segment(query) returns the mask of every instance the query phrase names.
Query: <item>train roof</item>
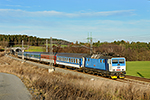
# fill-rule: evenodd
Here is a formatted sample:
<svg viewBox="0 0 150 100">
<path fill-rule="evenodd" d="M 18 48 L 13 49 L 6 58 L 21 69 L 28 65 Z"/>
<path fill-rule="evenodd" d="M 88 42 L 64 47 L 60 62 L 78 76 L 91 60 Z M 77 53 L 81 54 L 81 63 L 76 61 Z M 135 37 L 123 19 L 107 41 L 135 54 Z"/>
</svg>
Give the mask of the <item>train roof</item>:
<svg viewBox="0 0 150 100">
<path fill-rule="evenodd" d="M 102 54 L 94 54 L 90 56 L 84 56 L 88 58 L 99 59 L 105 59 L 118 58 L 122 58 L 124 57 L 114 56 L 106 56 Z"/>
<path fill-rule="evenodd" d="M 57 56 L 61 56 L 70 57 L 81 58 L 88 55 L 89 54 L 79 53 L 57 53 Z"/>
<path fill-rule="evenodd" d="M 102 54 L 93 54 L 94 55 L 84 54 L 84 53 L 57 53 L 57 56 L 65 56 L 65 57 L 75 57 L 75 58 L 82 58 L 82 57 L 86 57 L 86 58 L 92 58 L 92 59 L 111 59 L 111 58 L 120 58 L 120 57 L 119 57 L 118 56 L 116 57 L 116 56 L 106 56 Z M 123 58 L 121 57 L 121 58 Z"/>
</svg>

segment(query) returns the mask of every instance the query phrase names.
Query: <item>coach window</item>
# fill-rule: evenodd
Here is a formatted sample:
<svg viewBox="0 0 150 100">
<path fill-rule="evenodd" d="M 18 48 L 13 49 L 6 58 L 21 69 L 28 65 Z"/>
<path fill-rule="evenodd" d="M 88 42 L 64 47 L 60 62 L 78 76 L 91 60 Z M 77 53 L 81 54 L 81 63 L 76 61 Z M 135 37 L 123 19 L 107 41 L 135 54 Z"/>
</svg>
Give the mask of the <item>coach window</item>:
<svg viewBox="0 0 150 100">
<path fill-rule="evenodd" d="M 76 62 L 77 64 L 77 60 L 76 58 Z"/>
<path fill-rule="evenodd" d="M 68 59 L 67 57 L 67 61 L 68 63 Z"/>
<path fill-rule="evenodd" d="M 90 61 L 90 59 L 87 60 Z"/>
<path fill-rule="evenodd" d="M 69 61 L 70 63 L 70 59 L 69 57 Z"/>
<path fill-rule="evenodd" d="M 71 62 L 73 62 L 73 59 L 71 59 Z"/>
</svg>

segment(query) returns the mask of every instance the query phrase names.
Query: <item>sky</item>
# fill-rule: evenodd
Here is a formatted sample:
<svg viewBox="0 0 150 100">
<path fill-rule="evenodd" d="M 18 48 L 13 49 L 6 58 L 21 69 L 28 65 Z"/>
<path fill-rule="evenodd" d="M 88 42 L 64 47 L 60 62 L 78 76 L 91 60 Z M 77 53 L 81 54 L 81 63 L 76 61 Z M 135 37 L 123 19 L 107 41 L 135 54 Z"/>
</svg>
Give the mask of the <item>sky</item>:
<svg viewBox="0 0 150 100">
<path fill-rule="evenodd" d="M 73 42 L 77 41 L 80 42 L 87 42 L 87 37 L 90 36 L 92 37 L 94 42 L 100 41 L 101 42 L 110 42 L 123 40 L 131 42 L 131 41 L 138 42 L 136 41 L 145 42 L 150 42 L 150 0 L 0 0 L 0 34 L 11 35 L 25 35 L 34 36 L 42 38 L 48 38 L 52 37 L 55 38 L 62 39 Z"/>
</svg>

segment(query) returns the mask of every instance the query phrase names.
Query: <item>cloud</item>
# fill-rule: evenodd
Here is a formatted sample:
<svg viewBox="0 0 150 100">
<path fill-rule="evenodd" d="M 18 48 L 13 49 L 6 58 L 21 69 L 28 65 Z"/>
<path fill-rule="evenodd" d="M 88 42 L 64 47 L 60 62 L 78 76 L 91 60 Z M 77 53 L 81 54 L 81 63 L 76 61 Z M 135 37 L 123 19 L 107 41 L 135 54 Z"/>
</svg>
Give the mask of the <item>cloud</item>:
<svg viewBox="0 0 150 100">
<path fill-rule="evenodd" d="M 23 7 L 20 5 L 7 5 L 5 6 L 12 7 Z"/>
<path fill-rule="evenodd" d="M 95 12 L 90 12 L 84 13 L 80 12 L 70 13 L 65 12 L 51 11 L 34 11 L 36 12 L 22 10 L 18 9 L 17 10 L 15 9 L 0 9 L 0 16 L 5 16 L 20 17 L 64 17 L 71 18 L 86 17 L 99 17 L 114 16 L 128 16 L 135 15 L 134 12 L 134 10 L 125 10 L 111 11 Z M 21 5 L 16 5 L 19 6 Z"/>
</svg>

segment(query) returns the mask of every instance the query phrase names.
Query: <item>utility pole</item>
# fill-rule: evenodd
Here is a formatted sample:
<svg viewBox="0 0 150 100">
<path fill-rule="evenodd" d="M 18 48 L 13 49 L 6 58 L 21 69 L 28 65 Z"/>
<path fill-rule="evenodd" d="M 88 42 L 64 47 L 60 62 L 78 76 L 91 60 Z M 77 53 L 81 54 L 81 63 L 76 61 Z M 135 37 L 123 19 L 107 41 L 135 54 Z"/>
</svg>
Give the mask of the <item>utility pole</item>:
<svg viewBox="0 0 150 100">
<path fill-rule="evenodd" d="M 89 44 L 90 41 L 90 56 L 93 52 L 93 48 L 92 41 L 92 31 L 89 37 L 89 32 L 88 34 L 88 38 L 87 39 Z"/>
<path fill-rule="evenodd" d="M 90 56 L 93 52 L 93 48 L 92 41 L 92 37 L 90 40 Z"/>
<path fill-rule="evenodd" d="M 52 41 L 52 37 L 50 37 L 50 64 L 49 73 L 55 71 L 55 67 L 53 67 L 53 63 L 54 57 L 53 52 Z"/>
<path fill-rule="evenodd" d="M 28 48 L 26 49 L 29 49 L 30 44 L 30 40 L 29 38 L 28 44 Z"/>
<path fill-rule="evenodd" d="M 24 46 L 24 41 L 22 39 L 22 64 L 24 61 L 24 51 L 23 44 Z"/>
<path fill-rule="evenodd" d="M 48 52 L 48 40 L 46 38 L 46 52 Z"/>
</svg>

